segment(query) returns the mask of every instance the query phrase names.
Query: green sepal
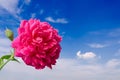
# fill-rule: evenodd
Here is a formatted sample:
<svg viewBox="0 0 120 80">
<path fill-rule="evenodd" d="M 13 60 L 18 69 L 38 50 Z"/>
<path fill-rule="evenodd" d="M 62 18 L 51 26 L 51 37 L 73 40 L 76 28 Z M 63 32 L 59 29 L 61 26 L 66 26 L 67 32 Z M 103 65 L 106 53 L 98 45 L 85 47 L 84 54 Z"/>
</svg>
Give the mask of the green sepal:
<svg viewBox="0 0 120 80">
<path fill-rule="evenodd" d="M 16 62 L 20 63 L 17 59 L 13 58 L 12 61 L 16 61 Z"/>
</svg>

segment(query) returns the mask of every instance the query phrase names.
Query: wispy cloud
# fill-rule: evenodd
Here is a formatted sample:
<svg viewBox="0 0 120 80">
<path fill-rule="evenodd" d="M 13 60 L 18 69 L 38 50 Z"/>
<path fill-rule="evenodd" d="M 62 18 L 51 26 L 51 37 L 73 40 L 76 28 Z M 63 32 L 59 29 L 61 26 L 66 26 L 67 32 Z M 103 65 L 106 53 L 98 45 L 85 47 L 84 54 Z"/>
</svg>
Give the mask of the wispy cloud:
<svg viewBox="0 0 120 80">
<path fill-rule="evenodd" d="M 8 1 L 4 0 L 0 0 L 0 8 L 2 8 L 11 13 L 12 14 L 16 14 L 17 7 L 18 3 L 18 0 L 6 0 Z"/>
<path fill-rule="evenodd" d="M 24 0 L 25 4 L 29 5 L 31 1 L 32 0 Z"/>
<path fill-rule="evenodd" d="M 111 30 L 108 34 L 108 36 L 113 37 L 119 37 L 120 36 L 119 32 L 120 34 L 120 28 L 115 29 Z"/>
<path fill-rule="evenodd" d="M 4 0 L 0 0 L 0 16 L 1 14 L 0 19 L 1 19 L 0 22 L 1 24 L 0 25 L 3 26 L 9 25 L 10 27 L 12 23 L 12 26 L 16 25 L 15 24 L 19 22 L 21 18 L 22 17 L 18 16 L 18 12 L 19 8 L 18 9 L 19 0 L 7 0 L 9 1 Z M 12 21 L 13 22 L 14 21 L 15 22 L 14 25 L 13 25 Z M 7 24 L 6 23 L 7 21 Z"/>
<path fill-rule="evenodd" d="M 9 1 L 4 0 L 0 0 L 0 12 L 2 12 L 1 16 L 2 15 L 6 15 L 4 14 L 12 16 L 18 20 L 19 21 L 22 19 L 20 15 L 21 12 L 25 10 L 22 9 L 24 5 L 29 5 L 31 1 L 32 0 L 23 0 L 23 3 L 22 1 L 20 6 L 18 6 L 19 4 L 19 0 L 7 0 Z M 6 14 L 7 13 L 9 14 Z"/>
<path fill-rule="evenodd" d="M 88 44 L 88 46 L 90 46 L 92 48 L 103 48 L 107 46 L 108 45 L 96 43 L 91 43 L 93 44 Z"/>
<path fill-rule="evenodd" d="M 31 18 L 35 18 L 36 17 L 36 13 L 32 13 L 31 16 Z"/>
<path fill-rule="evenodd" d="M 120 28 L 115 28 L 113 29 L 107 29 L 95 31 L 89 32 L 89 34 L 94 35 L 100 36 L 101 34 L 101 36 L 112 37 L 116 37 L 120 36 L 119 32 L 120 34 Z"/>
<path fill-rule="evenodd" d="M 118 41 L 118 44 L 120 44 L 120 41 Z"/>
<path fill-rule="evenodd" d="M 63 37 L 64 37 L 66 32 L 62 32 L 61 35 Z"/>
<path fill-rule="evenodd" d="M 120 56 L 120 49 L 118 49 L 115 54 L 115 56 Z"/>
<path fill-rule="evenodd" d="M 44 12 L 44 10 L 42 8 L 39 13 L 40 13 L 41 16 Z"/>
<path fill-rule="evenodd" d="M 91 31 L 93 32 L 89 32 L 89 34 L 94 35 L 101 35 L 102 33 L 98 31 Z"/>
<path fill-rule="evenodd" d="M 54 19 L 51 17 L 46 17 L 45 20 L 51 22 L 56 23 L 60 23 L 65 24 L 69 22 L 64 18 L 60 18 Z"/>
</svg>

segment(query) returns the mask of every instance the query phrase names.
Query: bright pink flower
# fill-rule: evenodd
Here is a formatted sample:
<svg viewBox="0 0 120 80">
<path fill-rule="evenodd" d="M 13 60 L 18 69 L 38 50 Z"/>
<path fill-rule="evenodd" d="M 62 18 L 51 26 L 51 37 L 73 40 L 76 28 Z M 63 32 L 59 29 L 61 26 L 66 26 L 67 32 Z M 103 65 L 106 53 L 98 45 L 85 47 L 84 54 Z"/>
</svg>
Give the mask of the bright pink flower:
<svg viewBox="0 0 120 80">
<path fill-rule="evenodd" d="M 37 69 L 42 69 L 46 67 L 44 66 L 50 67 L 48 68 L 52 68 L 52 65 L 55 65 L 56 61 L 56 59 L 60 58 L 59 57 L 59 53 L 60 55 L 61 48 L 60 44 L 59 44 L 61 40 L 61 36 L 58 35 L 58 31 L 51 26 L 51 25 L 46 22 L 40 22 L 39 20 L 33 19 L 31 19 L 27 21 L 25 20 L 22 21 L 19 28 L 18 29 L 18 34 L 17 38 L 13 40 L 12 45 L 12 46 L 15 50 L 15 56 L 20 57 L 21 57 L 26 64 L 34 67 Z"/>
</svg>

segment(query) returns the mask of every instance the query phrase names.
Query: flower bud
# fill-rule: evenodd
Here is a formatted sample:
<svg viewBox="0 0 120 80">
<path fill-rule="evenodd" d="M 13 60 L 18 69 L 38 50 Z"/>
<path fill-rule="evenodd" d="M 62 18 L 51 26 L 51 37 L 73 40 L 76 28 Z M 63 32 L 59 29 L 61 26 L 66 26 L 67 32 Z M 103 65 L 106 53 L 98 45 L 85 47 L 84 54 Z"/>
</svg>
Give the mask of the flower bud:
<svg viewBox="0 0 120 80">
<path fill-rule="evenodd" d="M 5 34 L 12 42 L 13 40 L 14 36 L 13 38 L 13 33 L 10 29 L 6 29 L 5 32 Z"/>
</svg>

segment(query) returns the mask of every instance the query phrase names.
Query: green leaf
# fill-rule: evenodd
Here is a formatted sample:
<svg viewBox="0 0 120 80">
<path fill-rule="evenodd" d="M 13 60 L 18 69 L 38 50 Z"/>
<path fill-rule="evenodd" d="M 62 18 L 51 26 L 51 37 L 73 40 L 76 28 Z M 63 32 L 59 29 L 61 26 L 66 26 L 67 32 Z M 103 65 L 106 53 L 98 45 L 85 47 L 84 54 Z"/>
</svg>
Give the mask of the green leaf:
<svg viewBox="0 0 120 80">
<path fill-rule="evenodd" d="M 10 55 L 5 55 L 0 58 L 2 59 L 8 59 L 12 56 Z"/>
<path fill-rule="evenodd" d="M 3 59 L 0 58 L 0 64 L 1 66 L 4 62 Z"/>
<path fill-rule="evenodd" d="M 5 60 L 10 59 L 12 60 L 10 61 L 15 61 L 19 63 L 21 63 L 16 59 L 14 58 L 13 54 L 9 55 L 5 55 L 1 57 L 2 60 L 7 59 Z"/>
</svg>

